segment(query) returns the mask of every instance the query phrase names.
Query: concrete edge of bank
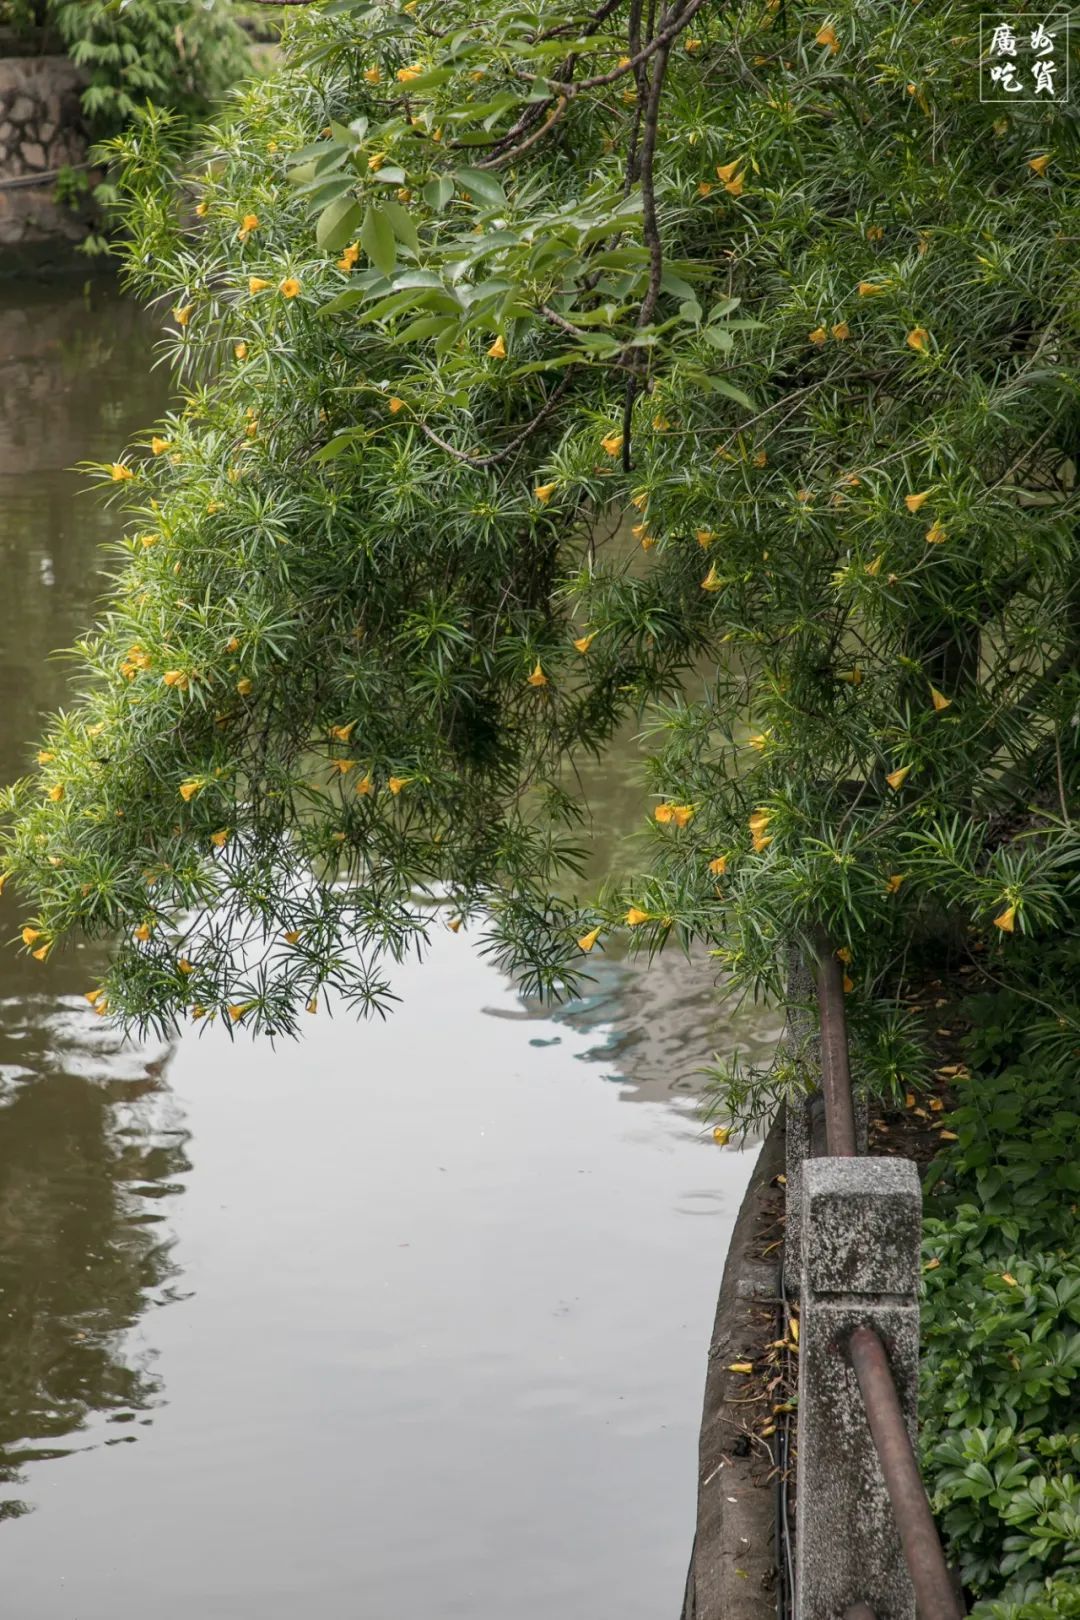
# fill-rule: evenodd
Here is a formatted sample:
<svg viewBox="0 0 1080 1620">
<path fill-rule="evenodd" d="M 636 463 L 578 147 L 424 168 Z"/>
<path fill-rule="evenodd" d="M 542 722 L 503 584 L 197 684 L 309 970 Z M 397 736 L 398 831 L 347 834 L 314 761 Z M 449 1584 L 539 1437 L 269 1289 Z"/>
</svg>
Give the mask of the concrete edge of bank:
<svg viewBox="0 0 1080 1620">
<path fill-rule="evenodd" d="M 747 1448 L 746 1378 L 726 1370 L 761 1343 L 761 1319 L 778 1297 L 782 1251 L 762 1258 L 763 1233 L 776 1224 L 776 1210 L 784 1195 L 773 1184 L 785 1166 L 785 1130 L 782 1110 L 765 1138 L 734 1227 L 720 1289 L 709 1350 L 700 1437 L 696 1527 L 681 1620 L 763 1620 L 776 1614 L 775 1491 L 771 1463 L 752 1442 Z"/>
</svg>

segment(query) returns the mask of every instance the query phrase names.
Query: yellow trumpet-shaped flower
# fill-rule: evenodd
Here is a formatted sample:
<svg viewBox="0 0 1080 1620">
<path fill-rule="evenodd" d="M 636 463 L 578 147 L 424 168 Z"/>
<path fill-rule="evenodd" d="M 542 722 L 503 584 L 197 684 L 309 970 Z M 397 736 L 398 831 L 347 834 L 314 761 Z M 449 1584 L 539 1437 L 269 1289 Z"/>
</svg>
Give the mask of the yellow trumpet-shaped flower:
<svg viewBox="0 0 1080 1620">
<path fill-rule="evenodd" d="M 1003 932 L 1014 932 L 1017 912 L 1017 905 L 1010 905 L 994 918 L 994 926 Z"/>
<path fill-rule="evenodd" d="M 887 774 L 885 779 L 890 788 L 894 791 L 898 791 L 903 785 L 912 768 L 911 765 L 904 765 Z"/>
<path fill-rule="evenodd" d="M 194 970 L 194 966 L 185 956 L 178 960 L 177 965 L 178 971 L 185 975 L 190 975 Z"/>
<path fill-rule="evenodd" d="M 260 222 L 256 213 L 247 213 L 243 217 L 238 233 L 240 240 L 245 241 L 251 233 L 258 229 Z"/>
<path fill-rule="evenodd" d="M 1049 154 L 1043 154 L 1033 158 L 1028 161 L 1028 167 L 1040 177 L 1044 177 L 1051 158 Z"/>
<path fill-rule="evenodd" d="M 330 762 L 332 770 L 336 771 L 340 775 L 344 775 L 356 768 L 358 762 L 351 759 L 338 759 Z"/>
<path fill-rule="evenodd" d="M 194 211 L 197 217 L 204 218 L 208 212 L 208 203 L 204 200 L 196 204 Z"/>
<path fill-rule="evenodd" d="M 697 183 L 696 192 L 699 197 L 706 198 L 711 194 L 713 188 L 711 183 L 704 181 Z"/>
<path fill-rule="evenodd" d="M 356 725 L 356 721 L 354 721 L 342 726 L 336 726 L 329 728 L 329 736 L 333 739 L 344 743 L 349 741 Z"/>
<path fill-rule="evenodd" d="M 486 351 L 487 357 L 499 360 L 507 358 L 507 350 L 503 336 L 500 333 Z"/>
<path fill-rule="evenodd" d="M 904 502 L 905 506 L 909 513 L 917 513 L 930 497 L 931 491 L 927 490 L 922 492 L 910 494 L 904 497 Z"/>
<path fill-rule="evenodd" d="M 447 928 L 455 934 L 459 932 L 462 926 L 463 920 L 460 916 L 456 916 L 449 919 L 447 923 Z"/>
<path fill-rule="evenodd" d="M 766 451 L 763 448 L 755 453 L 752 459 L 752 465 L 756 468 L 764 468 L 768 463 L 768 456 Z"/>
<path fill-rule="evenodd" d="M 395 76 L 398 82 L 407 83 L 414 81 L 421 76 L 424 70 L 422 64 L 414 63 L 415 64 L 398 69 Z"/>
<path fill-rule="evenodd" d="M 53 802 L 59 802 L 64 798 L 65 792 L 65 787 L 63 783 L 57 783 L 48 790 L 47 797 Z"/>
<path fill-rule="evenodd" d="M 662 415 L 657 415 L 652 420 L 651 424 L 654 431 L 659 432 L 665 432 L 670 430 L 671 424 L 669 420 Z"/>
<path fill-rule="evenodd" d="M 352 271 L 359 259 L 360 250 L 358 242 L 354 242 L 345 247 L 341 257 L 337 262 L 337 268 L 345 272 Z"/>
<path fill-rule="evenodd" d="M 859 281 L 856 294 L 860 297 L 871 297 L 884 294 L 888 289 L 890 284 L 886 281 L 879 282 Z"/>
<path fill-rule="evenodd" d="M 245 677 L 236 682 L 236 690 L 239 695 L 244 696 L 250 695 L 253 689 L 253 681 L 249 678 Z"/>
<path fill-rule="evenodd" d="M 527 679 L 527 684 L 536 688 L 540 688 L 549 685 L 548 678 L 542 668 L 539 658 Z"/>
<path fill-rule="evenodd" d="M 864 572 L 869 576 L 876 577 L 880 571 L 883 564 L 883 554 L 879 554 L 876 558 L 866 565 Z"/>
<path fill-rule="evenodd" d="M 220 829 L 211 834 L 210 841 L 214 847 L 219 849 L 224 847 L 228 838 L 228 829 Z"/>
<path fill-rule="evenodd" d="M 253 296 L 266 289 L 271 285 L 269 280 L 261 277 L 251 276 L 248 280 L 248 288 L 249 294 Z"/>
<path fill-rule="evenodd" d="M 53 762 L 55 758 L 55 754 L 51 751 L 45 750 L 40 750 L 37 755 L 37 762 L 42 765 Z"/>
<path fill-rule="evenodd" d="M 763 809 L 758 809 L 749 818 L 748 825 L 754 850 L 759 854 L 772 842 L 772 835 L 767 835 L 766 830 L 772 819 L 772 813 Z"/>
<path fill-rule="evenodd" d="M 808 333 L 808 341 L 812 344 L 819 347 L 824 346 L 827 340 L 827 331 L 824 326 L 820 326 Z"/>
<path fill-rule="evenodd" d="M 594 630 L 575 640 L 573 644 L 575 648 L 580 654 L 584 655 L 588 653 L 591 644 L 598 632 Z"/>
<path fill-rule="evenodd" d="M 240 1021 L 245 1014 L 250 1008 L 250 1004 L 238 1004 L 236 1005 L 229 1005 L 227 1009 L 228 1016 L 233 1023 Z"/>
<path fill-rule="evenodd" d="M 716 568 L 714 563 L 710 568 L 706 576 L 701 582 L 701 589 L 710 592 L 715 592 L 722 588 L 724 582 L 717 573 Z"/>
<path fill-rule="evenodd" d="M 695 531 L 695 537 L 698 543 L 703 549 L 708 547 L 716 538 L 716 533 L 710 529 L 706 528 L 702 528 Z"/>
<path fill-rule="evenodd" d="M 405 402 L 402 398 L 395 396 L 391 396 L 388 401 L 388 409 L 391 415 L 396 415 L 404 408 Z"/>
<path fill-rule="evenodd" d="M 601 440 L 602 447 L 609 456 L 614 457 L 618 455 L 622 449 L 623 443 L 623 436 L 621 432 L 612 432 Z"/>
<path fill-rule="evenodd" d="M 154 436 L 151 440 L 151 446 L 152 453 L 156 456 L 162 454 L 170 448 L 170 442 L 158 436 Z"/>
<path fill-rule="evenodd" d="M 194 309 L 194 304 L 189 304 L 184 306 L 174 308 L 172 312 L 172 317 L 178 326 L 182 327 L 187 327 Z"/>
<path fill-rule="evenodd" d="M 388 786 L 389 790 L 393 796 L 398 796 L 402 791 L 413 779 L 410 777 L 391 776 L 388 780 Z"/>
<path fill-rule="evenodd" d="M 625 916 L 624 921 L 627 926 L 632 928 L 650 920 L 651 914 L 644 910 L 632 905 L 628 910 Z"/>
<path fill-rule="evenodd" d="M 935 711 L 941 712 L 951 706 L 953 700 L 947 697 L 937 689 L 931 685 L 930 690 L 932 704 Z"/>
<path fill-rule="evenodd" d="M 175 670 L 167 670 L 162 677 L 163 684 L 183 690 L 189 686 L 189 677 L 181 671 Z"/>
<path fill-rule="evenodd" d="M 679 828 L 686 827 L 695 814 L 695 806 L 682 804 L 670 806 L 671 818 Z"/>
<path fill-rule="evenodd" d="M 294 277 L 287 277 L 280 282 L 279 289 L 283 297 L 287 299 L 292 299 L 300 295 L 302 289 L 300 281 Z"/>
<path fill-rule="evenodd" d="M 588 953 L 594 948 L 601 934 L 601 928 L 598 926 L 576 940 L 578 948 L 583 952 Z"/>
<path fill-rule="evenodd" d="M 726 855 L 719 855 L 709 862 L 708 869 L 711 874 L 715 876 L 722 876 L 726 874 L 728 867 L 728 860 Z"/>
<path fill-rule="evenodd" d="M 840 48 L 839 40 L 832 24 L 828 23 L 821 27 L 815 36 L 815 42 L 820 45 L 827 46 L 832 54 L 836 54 Z"/>
<path fill-rule="evenodd" d="M 370 796 L 374 790 L 374 784 L 370 774 L 367 774 L 356 784 L 355 789 L 356 794 L 360 796 Z"/>
<path fill-rule="evenodd" d="M 84 997 L 91 1006 L 95 1006 L 105 993 L 101 987 L 84 993 Z"/>
<path fill-rule="evenodd" d="M 718 179 L 725 184 L 733 179 L 737 171 L 742 167 L 744 160 L 740 157 L 724 165 L 717 165 L 716 172 Z"/>
<path fill-rule="evenodd" d="M 925 535 L 925 539 L 928 544 L 940 544 L 945 542 L 947 538 L 947 531 L 939 520 L 935 520 Z"/>
<path fill-rule="evenodd" d="M 725 183 L 724 190 L 734 197 L 738 197 L 743 194 L 744 186 L 743 176 L 740 174 Z"/>
<path fill-rule="evenodd" d="M 144 943 L 150 940 L 152 933 L 152 927 L 148 924 L 142 924 L 133 929 L 133 934 L 134 938 Z"/>
<path fill-rule="evenodd" d="M 536 486 L 533 491 L 534 498 L 542 504 L 547 504 L 551 497 L 557 487 L 555 482 Z"/>
<path fill-rule="evenodd" d="M 21 931 L 21 937 L 24 944 L 29 946 L 42 937 L 42 931 L 34 928 L 28 925 L 23 927 Z"/>
<path fill-rule="evenodd" d="M 363 77 L 365 82 L 371 85 L 376 85 L 380 83 L 381 79 L 381 72 L 379 66 L 372 66 L 364 70 Z"/>
<path fill-rule="evenodd" d="M 51 948 L 51 944 L 47 944 L 31 952 L 34 959 L 43 962 L 47 957 Z"/>
<path fill-rule="evenodd" d="M 896 894 L 905 880 L 904 874 L 891 874 L 886 881 L 886 892 L 890 894 Z"/>
<path fill-rule="evenodd" d="M 670 823 L 673 819 L 673 807 L 669 804 L 664 803 L 656 806 L 653 812 L 653 817 L 658 824 L 664 825 Z"/>
<path fill-rule="evenodd" d="M 751 734 L 748 740 L 749 746 L 760 752 L 764 751 L 768 745 L 769 737 L 769 733 L 759 733 L 757 734 Z"/>
<path fill-rule="evenodd" d="M 844 341 L 850 338 L 850 328 L 845 320 L 833 325 L 831 329 L 831 333 L 834 339 L 838 341 Z"/>
<path fill-rule="evenodd" d="M 928 346 L 929 332 L 920 326 L 909 331 L 906 337 L 907 346 L 918 352 L 926 352 Z"/>
<path fill-rule="evenodd" d="M 133 470 L 125 464 L 121 463 L 112 463 L 109 470 L 112 481 L 117 482 L 121 482 L 133 479 L 135 475 Z"/>
<path fill-rule="evenodd" d="M 185 803 L 190 801 L 206 784 L 200 779 L 189 779 L 181 784 L 178 791 Z"/>
<path fill-rule="evenodd" d="M 301 930 L 287 930 L 282 933 L 285 941 L 291 945 L 297 944 L 301 937 Z"/>
<path fill-rule="evenodd" d="M 700 38 L 692 37 L 685 39 L 683 43 L 684 49 L 688 54 L 693 54 L 700 50 L 703 42 Z"/>
</svg>

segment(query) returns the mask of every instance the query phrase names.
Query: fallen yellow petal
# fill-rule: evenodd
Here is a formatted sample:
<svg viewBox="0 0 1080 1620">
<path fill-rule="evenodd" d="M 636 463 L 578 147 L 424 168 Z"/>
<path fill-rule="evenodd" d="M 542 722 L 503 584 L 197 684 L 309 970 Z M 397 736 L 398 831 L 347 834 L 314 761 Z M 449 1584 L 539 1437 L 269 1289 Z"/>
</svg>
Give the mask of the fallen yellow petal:
<svg viewBox="0 0 1080 1620">
<path fill-rule="evenodd" d="M 943 1129 L 939 1133 L 940 1140 L 955 1141 L 960 1140 L 957 1134 L 951 1131 Z"/>
<path fill-rule="evenodd" d="M 940 1258 L 935 1257 L 927 1261 L 923 1269 L 927 1272 L 940 1268 L 941 1262 Z"/>
<path fill-rule="evenodd" d="M 578 948 L 583 952 L 587 953 L 591 951 L 597 942 L 602 929 L 598 926 L 580 938 L 576 941 Z"/>
</svg>

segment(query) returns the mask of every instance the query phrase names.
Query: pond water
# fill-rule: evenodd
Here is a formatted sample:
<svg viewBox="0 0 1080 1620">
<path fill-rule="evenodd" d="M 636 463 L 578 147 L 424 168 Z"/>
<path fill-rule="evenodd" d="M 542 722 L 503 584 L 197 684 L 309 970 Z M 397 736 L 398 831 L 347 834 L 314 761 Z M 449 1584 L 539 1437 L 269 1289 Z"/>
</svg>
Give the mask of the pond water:
<svg viewBox="0 0 1080 1620">
<path fill-rule="evenodd" d="M 461 936 L 440 931 L 428 959 L 396 973 L 401 1010 L 386 1023 L 315 1018 L 302 1045 L 236 1042 L 215 1027 L 160 1048 L 119 1042 L 82 1000 L 100 969 L 96 947 L 79 946 L 40 966 L 9 947 L 0 956 L 0 1544 L 7 1613 L 22 1620 L 381 1620 L 410 1613 L 441 1620 L 675 1620 L 693 1529 L 697 1432 L 709 1331 L 724 1254 L 754 1152 L 717 1147 L 693 1110 L 701 1065 L 736 1046 L 760 1060 L 776 1037 L 775 1015 L 723 1008 L 709 966 L 670 955 L 652 968 L 601 958 L 591 995 L 557 1012 L 526 1004 Z M 168 379 L 152 369 L 154 331 L 108 284 L 0 285 L 0 768 L 4 781 L 26 770 L 39 713 L 63 701 L 68 664 L 49 655 L 86 626 L 103 587 L 99 549 L 113 522 L 71 467 L 82 457 L 110 458 L 164 407 Z M 641 791 L 628 773 L 593 778 L 594 861 L 647 811 Z M 8 895 L 0 902 L 0 940 L 13 939 L 19 917 Z"/>
</svg>

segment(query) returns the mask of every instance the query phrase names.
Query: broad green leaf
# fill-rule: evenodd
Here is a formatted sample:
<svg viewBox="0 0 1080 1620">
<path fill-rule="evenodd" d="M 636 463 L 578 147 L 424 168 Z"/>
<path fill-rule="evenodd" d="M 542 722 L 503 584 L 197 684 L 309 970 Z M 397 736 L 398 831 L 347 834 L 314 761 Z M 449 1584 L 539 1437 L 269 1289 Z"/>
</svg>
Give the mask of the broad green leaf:
<svg viewBox="0 0 1080 1620">
<path fill-rule="evenodd" d="M 394 232 L 390 221 L 381 207 L 370 205 L 364 217 L 359 234 L 360 244 L 370 261 L 386 275 L 392 274 L 396 261 L 396 244 Z"/>
<path fill-rule="evenodd" d="M 422 195 L 425 201 L 434 212 L 441 212 L 447 205 L 454 195 L 454 183 L 446 176 L 441 176 L 426 183 L 422 189 Z"/>
<path fill-rule="evenodd" d="M 505 205 L 506 199 L 502 185 L 494 175 L 475 168 L 467 167 L 454 172 L 453 179 L 456 185 L 474 201 L 487 207 L 500 207 Z"/>
<path fill-rule="evenodd" d="M 320 215 L 316 225 L 316 240 L 319 247 L 328 252 L 334 252 L 345 246 L 355 234 L 363 216 L 361 206 L 354 198 L 344 196 L 329 203 Z"/>
<path fill-rule="evenodd" d="M 394 342 L 399 345 L 422 340 L 437 336 L 458 324 L 454 316 L 437 314 L 427 314 L 417 318 L 395 335 Z"/>
<path fill-rule="evenodd" d="M 401 203 L 387 200 L 380 205 L 383 212 L 389 220 L 393 231 L 398 240 L 415 254 L 419 252 L 419 239 L 415 223 L 409 212 Z"/>
</svg>

